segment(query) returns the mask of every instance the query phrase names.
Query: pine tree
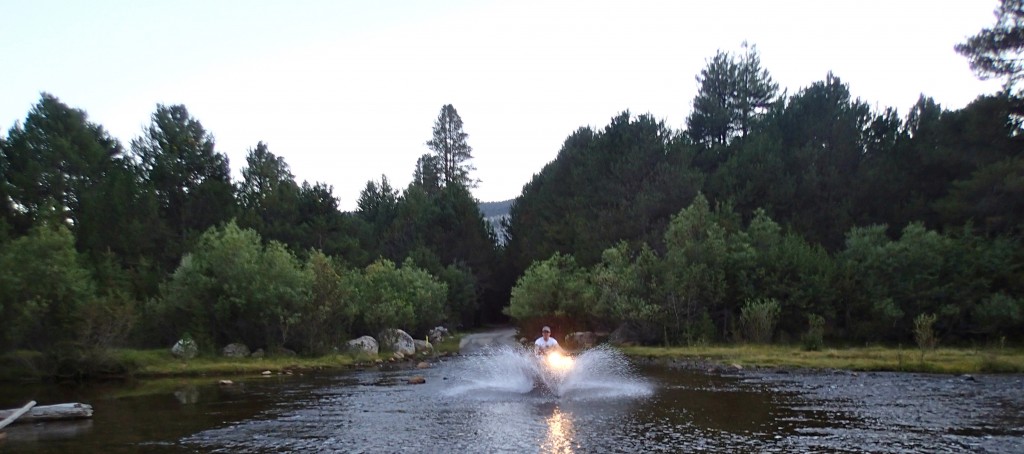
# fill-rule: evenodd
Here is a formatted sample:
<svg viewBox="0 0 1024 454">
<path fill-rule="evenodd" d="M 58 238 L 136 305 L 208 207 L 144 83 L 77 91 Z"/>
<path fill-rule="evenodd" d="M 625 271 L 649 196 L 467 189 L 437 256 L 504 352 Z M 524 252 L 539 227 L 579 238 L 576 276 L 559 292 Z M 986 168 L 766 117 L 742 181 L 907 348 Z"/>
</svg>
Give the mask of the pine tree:
<svg viewBox="0 0 1024 454">
<path fill-rule="evenodd" d="M 964 42 L 956 45 L 955 50 L 969 59 L 971 68 L 983 79 L 994 77 L 1006 77 L 1006 88 L 1011 88 L 1021 77 L 1023 71 L 1021 53 L 1024 49 L 1024 0 L 1001 0 L 1000 6 L 995 12 L 997 20 L 993 27 L 984 29 Z"/>
<path fill-rule="evenodd" d="M 738 131 L 741 137 L 746 137 L 751 131 L 758 118 L 763 115 L 778 98 L 778 84 L 773 81 L 767 70 L 761 67 L 760 58 L 755 45 L 748 45 L 745 41 L 742 47 L 746 50 L 737 63 L 737 84 L 735 94 L 731 108 L 733 117 L 732 122 L 732 131 Z"/>
<path fill-rule="evenodd" d="M 693 109 L 687 120 L 687 133 L 694 142 L 707 146 L 729 144 L 735 137 L 746 137 L 752 130 L 757 121 L 778 98 L 778 84 L 773 81 L 767 70 L 762 68 L 756 47 L 743 42 L 744 53 L 738 57 L 719 50 L 697 77 L 699 85 L 698 93 L 693 100 Z"/>
<path fill-rule="evenodd" d="M 174 266 L 193 240 L 210 227 L 232 218 L 235 213 L 234 187 L 231 182 L 228 158 L 214 149 L 214 139 L 197 120 L 191 117 L 183 105 L 166 106 L 158 105 L 151 124 L 140 137 L 132 141 L 132 153 L 140 165 L 144 181 L 154 193 L 162 222 L 167 230 L 162 232 L 165 246 L 160 262 L 166 267 Z"/>
<path fill-rule="evenodd" d="M 299 221 L 298 200 L 300 189 L 284 159 L 273 154 L 263 142 L 259 142 L 255 148 L 250 150 L 246 158 L 247 167 L 242 169 L 242 180 L 238 186 L 238 197 L 242 211 L 239 223 L 244 227 L 254 228 L 266 240 L 277 240 L 295 248 L 300 236 L 297 230 Z"/>
<path fill-rule="evenodd" d="M 436 193 L 441 187 L 442 176 L 441 169 L 441 165 L 438 156 L 429 154 L 423 154 L 417 161 L 413 180 L 413 184 L 422 187 L 427 193 Z"/>
<path fill-rule="evenodd" d="M 467 162 L 472 158 L 472 148 L 465 142 L 468 135 L 463 130 L 463 122 L 456 110 L 451 104 L 446 104 L 442 108 L 433 126 L 433 138 L 425 144 L 436 154 L 440 164 L 442 181 L 445 187 L 455 184 L 467 187 L 475 187 L 478 181 L 470 178 L 468 174 L 476 168 Z"/>
<path fill-rule="evenodd" d="M 699 85 L 698 93 L 693 100 L 693 109 L 686 121 L 688 134 L 694 142 L 709 146 L 715 144 L 725 144 L 730 135 L 730 126 L 732 122 L 731 105 L 737 71 L 737 67 L 732 57 L 719 50 L 696 78 Z"/>
</svg>

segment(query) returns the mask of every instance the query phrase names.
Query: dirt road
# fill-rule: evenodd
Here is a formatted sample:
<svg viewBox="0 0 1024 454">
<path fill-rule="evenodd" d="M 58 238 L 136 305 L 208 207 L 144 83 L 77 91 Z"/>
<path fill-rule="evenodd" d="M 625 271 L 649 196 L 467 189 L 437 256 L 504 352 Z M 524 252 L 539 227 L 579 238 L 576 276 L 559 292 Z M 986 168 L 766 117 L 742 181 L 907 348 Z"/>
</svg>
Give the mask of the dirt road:
<svg viewBox="0 0 1024 454">
<path fill-rule="evenodd" d="M 470 334 L 465 336 L 461 339 L 459 348 L 461 354 L 478 354 L 483 352 L 488 349 L 498 348 L 504 346 L 514 346 L 518 345 L 515 337 L 517 332 L 516 328 L 501 328 L 485 332 Z"/>
</svg>

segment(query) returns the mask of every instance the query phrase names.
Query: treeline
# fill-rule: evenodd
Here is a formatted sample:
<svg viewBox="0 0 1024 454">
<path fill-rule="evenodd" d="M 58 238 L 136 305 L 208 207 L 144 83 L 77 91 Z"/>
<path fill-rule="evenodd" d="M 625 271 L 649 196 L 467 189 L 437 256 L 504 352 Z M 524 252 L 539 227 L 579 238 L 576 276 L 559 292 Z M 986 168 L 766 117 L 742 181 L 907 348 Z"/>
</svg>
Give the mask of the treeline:
<svg viewBox="0 0 1024 454">
<path fill-rule="evenodd" d="M 889 238 L 884 225 L 851 228 L 844 247 L 833 253 L 780 226 L 762 210 L 756 210 L 748 223 L 728 203 L 712 209 L 704 195 L 698 195 L 692 204 L 671 218 L 658 244 L 633 247 L 626 241 L 604 250 L 596 263 L 587 265 L 570 253 L 559 253 L 530 265 L 513 290 L 508 314 L 520 320 L 550 319 L 562 329 L 626 330 L 624 336 L 637 342 L 673 345 L 689 345 L 723 341 L 794 341 L 810 337 L 819 345 L 825 336 L 833 342 L 908 342 L 914 338 L 915 322 L 922 314 L 936 319 L 929 324 L 947 341 L 1018 339 L 1023 326 L 1020 274 L 1024 251 L 1017 240 L 1003 237 L 985 238 L 965 229 L 944 234 L 912 222 L 895 238 Z"/>
<path fill-rule="evenodd" d="M 420 333 L 458 314 L 459 308 L 448 306 L 448 284 L 415 265 L 410 258 L 400 266 L 386 259 L 379 259 L 364 268 L 350 268 L 316 250 L 302 262 L 280 242 L 264 243 L 255 230 L 239 228 L 233 220 L 224 226 L 212 228 L 199 237 L 195 246 L 161 288 L 160 295 L 140 303 L 116 283 L 100 282 L 95 274 L 78 260 L 71 231 L 64 226 L 42 226 L 6 245 L 0 263 L 5 267 L 6 301 L 23 301 L 27 304 L 5 306 L 5 329 L 0 339 L 6 346 L 46 351 L 67 342 L 100 349 L 121 346 L 133 336 L 144 344 L 165 345 L 186 334 L 208 350 L 235 342 L 274 349 L 285 347 L 308 353 L 321 354 L 333 351 L 350 339 L 351 333 L 376 332 L 388 327 L 399 326 Z"/>
<path fill-rule="evenodd" d="M 231 181 L 228 158 L 216 150 L 213 138 L 183 106 L 158 106 L 149 126 L 126 148 L 80 111 L 45 93 L 22 122 L 14 125 L 0 144 L 0 351 L 23 349 L 47 350 L 70 344 L 103 347 L 128 345 L 165 347 L 187 334 L 211 351 L 230 342 L 244 342 L 255 348 L 287 348 L 303 353 L 320 353 L 340 346 L 345 340 L 389 327 L 403 328 L 418 336 L 437 324 L 469 327 L 502 316 L 497 270 L 500 264 L 494 235 L 470 193 L 470 152 L 458 113 L 445 105 L 435 123 L 429 150 L 412 169 L 416 180 L 402 191 L 391 187 L 386 178 L 366 184 L 355 212 L 341 212 L 329 185 L 296 182 L 285 161 L 261 142 L 249 151 L 240 181 Z"/>
<path fill-rule="evenodd" d="M 216 150 L 213 138 L 183 106 L 158 106 L 148 127 L 126 147 L 76 109 L 47 94 L 0 141 L 0 350 L 55 348 L 63 344 L 167 346 L 187 333 L 212 350 L 230 342 L 316 353 L 334 348 L 343 340 L 395 325 L 419 335 L 434 323 L 470 327 L 511 316 L 525 328 L 544 322 L 559 330 L 628 328 L 642 342 L 675 344 L 740 339 L 752 340 L 824 337 L 839 342 L 907 342 L 921 321 L 946 341 L 1021 340 L 1024 324 L 1024 248 L 1021 243 L 1024 197 L 1020 94 L 1010 89 L 950 112 L 923 95 L 904 117 L 892 109 L 874 110 L 833 74 L 790 95 L 779 90 L 752 46 L 739 53 L 718 52 L 698 77 L 699 87 L 685 130 L 675 131 L 648 115 L 619 114 L 604 129 L 581 128 L 567 137 L 556 159 L 539 171 L 513 203 L 500 242 L 471 195 L 472 150 L 455 107 L 443 105 L 408 188 L 393 188 L 386 177 L 366 183 L 355 212 L 341 212 L 329 185 L 296 181 L 285 161 L 260 141 L 248 152 L 240 181 L 232 181 L 227 157 Z"/>
<path fill-rule="evenodd" d="M 779 314 L 776 339 L 798 339 L 812 324 L 836 342 L 911 341 L 915 318 L 934 315 L 933 329 L 946 341 L 1020 340 L 1024 325 L 1024 252 L 1020 241 L 1024 201 L 1024 162 L 1018 117 L 1019 97 L 1010 92 L 980 97 L 964 108 L 950 112 L 923 95 L 904 118 L 891 108 L 877 110 L 851 95 L 849 87 L 833 74 L 789 96 L 780 92 L 752 46 L 737 54 L 718 52 L 698 77 L 700 86 L 685 131 L 674 131 L 647 115 L 620 114 L 603 129 L 581 128 L 566 139 L 558 155 L 533 178 L 511 209 L 506 252 L 516 275 L 525 273 L 513 290 L 508 314 L 527 323 L 557 316 L 562 331 L 577 329 L 613 330 L 625 323 L 646 341 L 674 344 L 743 338 L 744 307 L 776 307 Z"/>
</svg>

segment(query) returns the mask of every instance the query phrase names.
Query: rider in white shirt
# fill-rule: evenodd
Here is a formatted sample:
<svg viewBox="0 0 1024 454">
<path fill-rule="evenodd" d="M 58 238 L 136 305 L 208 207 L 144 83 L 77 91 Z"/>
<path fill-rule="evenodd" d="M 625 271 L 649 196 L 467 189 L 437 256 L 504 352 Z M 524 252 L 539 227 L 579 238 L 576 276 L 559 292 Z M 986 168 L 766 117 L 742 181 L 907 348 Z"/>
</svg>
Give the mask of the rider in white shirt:
<svg viewBox="0 0 1024 454">
<path fill-rule="evenodd" d="M 551 337 L 551 329 L 547 326 L 542 327 L 542 336 L 535 341 L 534 352 L 537 355 L 542 355 L 552 349 L 559 351 L 562 350 L 557 341 Z"/>
</svg>

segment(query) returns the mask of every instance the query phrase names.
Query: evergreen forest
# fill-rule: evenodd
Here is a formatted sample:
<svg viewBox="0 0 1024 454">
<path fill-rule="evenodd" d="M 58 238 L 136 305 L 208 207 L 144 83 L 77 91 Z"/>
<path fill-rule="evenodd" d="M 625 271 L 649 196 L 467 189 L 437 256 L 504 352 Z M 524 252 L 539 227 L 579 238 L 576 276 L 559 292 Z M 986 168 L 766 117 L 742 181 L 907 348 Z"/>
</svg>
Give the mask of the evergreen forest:
<svg viewBox="0 0 1024 454">
<path fill-rule="evenodd" d="M 187 334 L 209 352 L 233 342 L 312 355 L 331 352 L 353 338 L 396 326 L 419 338 L 437 324 L 461 330 L 511 321 L 530 332 L 543 323 L 559 332 L 627 330 L 640 344 L 667 345 L 724 342 L 796 342 L 815 335 L 832 344 L 913 343 L 915 326 L 925 321 L 945 344 L 1024 341 L 1024 147 L 1019 64 L 1021 1 L 1005 0 L 997 24 L 957 47 L 980 76 L 1006 79 L 1003 92 L 979 97 L 963 108 L 949 111 L 924 94 L 906 113 L 872 107 L 835 73 L 790 93 L 776 85 L 754 46 L 714 54 L 697 77 L 697 92 L 684 130 L 674 130 L 649 114 L 613 113 L 607 125 L 570 130 L 556 158 L 533 175 L 496 230 L 470 191 L 476 186 L 468 129 L 452 104 L 441 107 L 424 155 L 408 166 L 414 180 L 406 188 L 393 187 L 386 176 L 366 183 L 354 211 L 341 211 L 331 185 L 296 180 L 284 158 L 258 140 L 248 152 L 238 181 L 211 133 L 181 105 L 157 105 L 142 133 L 126 144 L 89 119 L 86 111 L 45 92 L 24 118 L 0 137 L 0 352 L 69 348 L 166 348 Z"/>
</svg>

